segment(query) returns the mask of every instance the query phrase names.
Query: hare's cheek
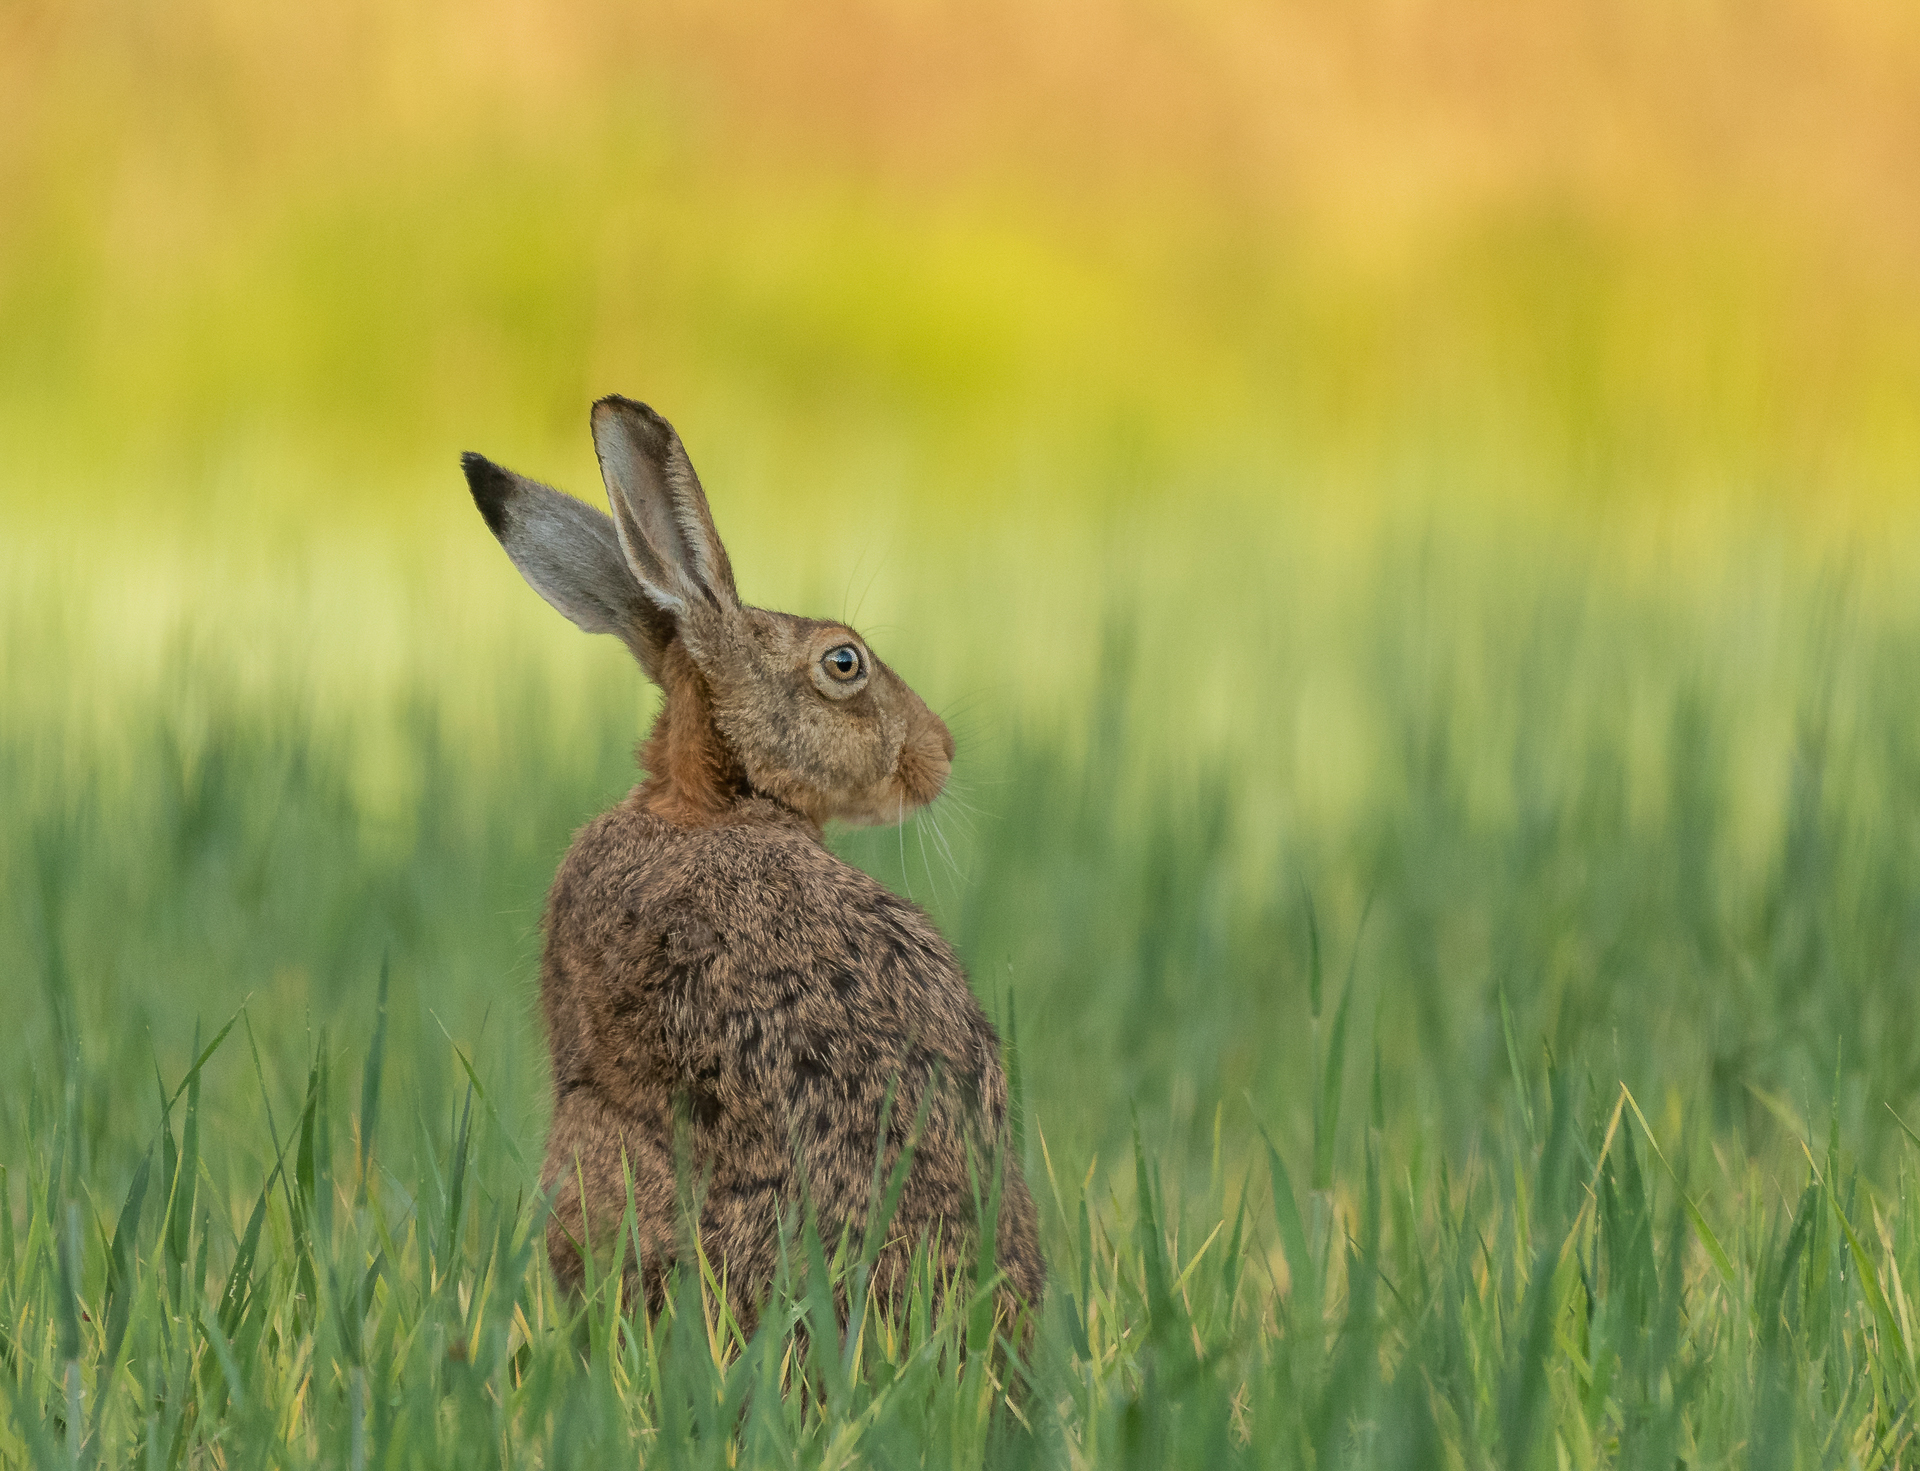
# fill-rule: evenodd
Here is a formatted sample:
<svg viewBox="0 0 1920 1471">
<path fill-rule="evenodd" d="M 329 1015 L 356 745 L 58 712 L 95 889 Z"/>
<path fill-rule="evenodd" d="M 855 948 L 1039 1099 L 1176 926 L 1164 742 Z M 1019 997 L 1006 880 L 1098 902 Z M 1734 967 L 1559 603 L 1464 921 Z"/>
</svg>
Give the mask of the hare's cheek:
<svg viewBox="0 0 1920 1471">
<path fill-rule="evenodd" d="M 862 826 L 889 826 L 899 823 L 916 809 L 917 803 L 904 792 L 893 778 L 890 777 L 858 789 L 850 789 L 843 793 L 834 815 L 843 821 Z"/>
</svg>

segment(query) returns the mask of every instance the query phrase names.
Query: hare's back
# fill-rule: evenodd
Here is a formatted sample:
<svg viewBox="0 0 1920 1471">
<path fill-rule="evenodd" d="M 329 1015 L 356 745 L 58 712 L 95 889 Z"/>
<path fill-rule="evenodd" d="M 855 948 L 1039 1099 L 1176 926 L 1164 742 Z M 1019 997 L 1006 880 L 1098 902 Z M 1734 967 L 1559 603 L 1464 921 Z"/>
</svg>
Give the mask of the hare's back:
<svg viewBox="0 0 1920 1471">
<path fill-rule="evenodd" d="M 742 1085 L 756 1063 L 782 1071 L 819 1067 L 837 1073 L 875 1064 L 899 1037 L 968 1071 L 992 1037 L 951 948 L 923 912 L 829 852 L 799 819 L 770 803 L 754 802 L 730 825 L 692 829 L 666 822 L 629 802 L 583 828 L 557 875 L 550 899 L 543 991 L 558 1085 L 595 1078 L 617 1094 L 651 1076 L 664 1084 L 723 1069 Z"/>
<path fill-rule="evenodd" d="M 675 1118 L 690 1122 L 693 1156 L 707 1181 L 702 1227 L 706 1240 L 742 1281 L 762 1279 L 771 1262 L 778 1210 L 802 1191 L 832 1229 L 866 1220 L 877 1150 L 902 1147 L 916 1118 L 925 1125 L 894 1225 L 911 1238 L 970 1218 L 971 1147 L 1005 1129 L 1008 1099 L 995 1033 L 971 993 L 957 958 L 925 914 L 825 849 L 811 831 L 774 808 L 766 819 L 707 829 L 682 829 L 627 805 L 583 829 L 553 886 L 544 985 L 552 1025 L 557 1107 L 564 1112 L 575 1089 L 623 1130 L 597 1140 L 609 1180 L 645 1157 L 671 1158 Z M 1016 1165 L 1002 1203 L 1001 1248 L 1023 1290 L 1040 1290 L 1031 1206 Z M 671 1199 L 664 1177 L 648 1183 L 650 1198 Z"/>
<path fill-rule="evenodd" d="M 705 999 L 714 1006 L 785 1018 L 817 1033 L 844 1032 L 852 1046 L 858 1038 L 908 1032 L 936 1051 L 957 1056 L 972 1049 L 983 1021 L 957 957 L 925 913 L 827 850 L 810 832 L 795 825 L 754 823 L 675 835 L 677 881 L 659 916 L 671 950 L 703 973 Z"/>
</svg>

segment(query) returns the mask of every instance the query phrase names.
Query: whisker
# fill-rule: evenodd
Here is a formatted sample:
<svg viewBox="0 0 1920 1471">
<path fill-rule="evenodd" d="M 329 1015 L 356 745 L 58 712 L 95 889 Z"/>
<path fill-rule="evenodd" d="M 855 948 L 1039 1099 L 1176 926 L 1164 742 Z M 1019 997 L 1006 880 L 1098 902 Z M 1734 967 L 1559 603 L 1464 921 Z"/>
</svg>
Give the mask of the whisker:
<svg viewBox="0 0 1920 1471">
<path fill-rule="evenodd" d="M 954 811 L 951 815 L 956 823 L 956 831 L 960 833 L 963 839 L 970 844 L 977 844 L 978 835 L 976 829 L 968 822 L 964 820 L 964 815 Z M 939 820 L 936 816 L 935 821 L 936 830 L 941 829 Z"/>
<path fill-rule="evenodd" d="M 875 568 L 862 591 L 859 601 L 856 605 L 852 622 L 857 623 L 865 601 L 885 564 L 884 556 L 877 558 Z M 864 550 L 862 554 L 864 560 Z"/>
<path fill-rule="evenodd" d="M 958 904 L 964 896 L 966 886 L 964 876 L 957 864 L 941 828 L 938 814 L 930 806 L 927 815 L 935 840 L 935 852 L 941 857 L 950 876 L 951 891 L 953 902 Z"/>
<path fill-rule="evenodd" d="M 1003 787 L 1011 784 L 1012 778 L 986 778 L 976 774 L 969 778 L 968 785 L 973 786 Z"/>
<path fill-rule="evenodd" d="M 924 831 L 924 809 L 916 809 L 914 817 L 916 840 L 921 852 L 923 872 L 927 875 L 935 901 L 940 899 L 940 890 L 938 882 L 927 860 Z"/>
<path fill-rule="evenodd" d="M 910 880 L 907 870 L 904 843 L 904 796 L 898 799 L 895 826 L 899 841 L 899 860 L 903 886 L 907 891 L 907 895 L 910 901 L 913 897 Z"/>
<path fill-rule="evenodd" d="M 938 880 L 931 867 L 926 851 L 924 817 L 927 809 L 923 808 L 916 811 L 916 834 L 921 853 L 923 866 L 936 899 L 939 895 Z"/>
<path fill-rule="evenodd" d="M 840 621 L 845 625 L 852 621 L 846 616 L 848 603 L 852 596 L 852 585 L 856 578 L 870 548 L 863 545 L 850 571 L 843 592 L 841 607 L 842 611 Z"/>
<path fill-rule="evenodd" d="M 975 804 L 968 801 L 955 790 L 955 784 L 950 782 L 942 795 L 941 800 L 949 804 L 956 810 L 974 817 L 984 817 L 989 815 L 986 810 Z"/>
<path fill-rule="evenodd" d="M 936 801 L 933 807 L 938 808 L 944 805 L 955 820 L 960 830 L 971 839 L 977 834 L 972 814 L 965 805 L 947 797 L 943 794 L 942 798 Z M 934 817 L 936 830 L 939 826 L 939 817 L 937 811 Z"/>
<path fill-rule="evenodd" d="M 965 717 L 981 704 L 993 691 L 984 688 L 965 692 L 949 701 L 938 712 L 944 720 L 951 721 Z"/>
<path fill-rule="evenodd" d="M 943 853 L 957 885 L 963 890 L 965 882 L 965 876 L 941 827 L 938 812 L 929 807 L 928 815 L 932 825 L 938 847 Z"/>
<path fill-rule="evenodd" d="M 964 785 L 954 783 L 950 781 L 943 792 L 940 800 L 950 804 L 959 811 L 978 816 L 986 816 L 983 809 L 965 800 L 956 789 L 957 784 L 964 790 Z"/>
</svg>

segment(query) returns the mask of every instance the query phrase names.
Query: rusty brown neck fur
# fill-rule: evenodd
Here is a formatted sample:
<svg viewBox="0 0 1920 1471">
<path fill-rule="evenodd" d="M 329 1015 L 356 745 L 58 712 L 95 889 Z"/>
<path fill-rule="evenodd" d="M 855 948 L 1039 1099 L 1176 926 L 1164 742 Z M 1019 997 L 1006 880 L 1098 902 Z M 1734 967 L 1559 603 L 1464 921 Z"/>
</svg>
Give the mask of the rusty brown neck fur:
<svg viewBox="0 0 1920 1471">
<path fill-rule="evenodd" d="M 679 825 L 697 827 L 718 824 L 741 801 L 753 794 L 746 772 L 715 727 L 707 682 L 677 639 L 669 643 L 661 658 L 660 683 L 665 699 L 639 755 L 647 775 L 638 792 L 641 805 L 656 816 Z"/>
</svg>

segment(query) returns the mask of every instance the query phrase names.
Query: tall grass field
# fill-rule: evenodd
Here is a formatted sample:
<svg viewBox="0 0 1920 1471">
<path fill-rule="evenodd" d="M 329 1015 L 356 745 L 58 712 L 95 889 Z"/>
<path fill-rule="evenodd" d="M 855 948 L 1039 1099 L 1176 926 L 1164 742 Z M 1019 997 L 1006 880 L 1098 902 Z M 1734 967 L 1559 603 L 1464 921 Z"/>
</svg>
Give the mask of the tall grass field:
<svg viewBox="0 0 1920 1471">
<path fill-rule="evenodd" d="M 613 6 L 136 7 L 27 1 L 0 13 L 0 1466 L 49 1467 L 1903 1467 L 1920 1463 L 1920 229 L 1913 198 L 1920 29 L 1893 3 L 1687 7 L 1157 4 Z M 623 1316 L 612 1283 L 569 1299 L 548 1273 L 538 1172 L 550 1099 L 536 993 L 543 894 L 573 832 L 628 791 L 655 696 L 619 645 L 573 631 L 520 581 L 469 504 L 456 457 L 469 448 L 597 501 L 585 407 L 615 390 L 652 401 L 683 433 L 749 602 L 852 622 L 955 729 L 950 790 L 904 827 L 829 832 L 835 849 L 935 915 L 1000 1029 L 1050 1280 L 1030 1323 L 995 1326 L 991 1264 L 883 1314 L 857 1248 L 791 1221 L 792 1274 L 745 1338 L 719 1260 L 680 1273 L 659 1315 Z"/>
</svg>

